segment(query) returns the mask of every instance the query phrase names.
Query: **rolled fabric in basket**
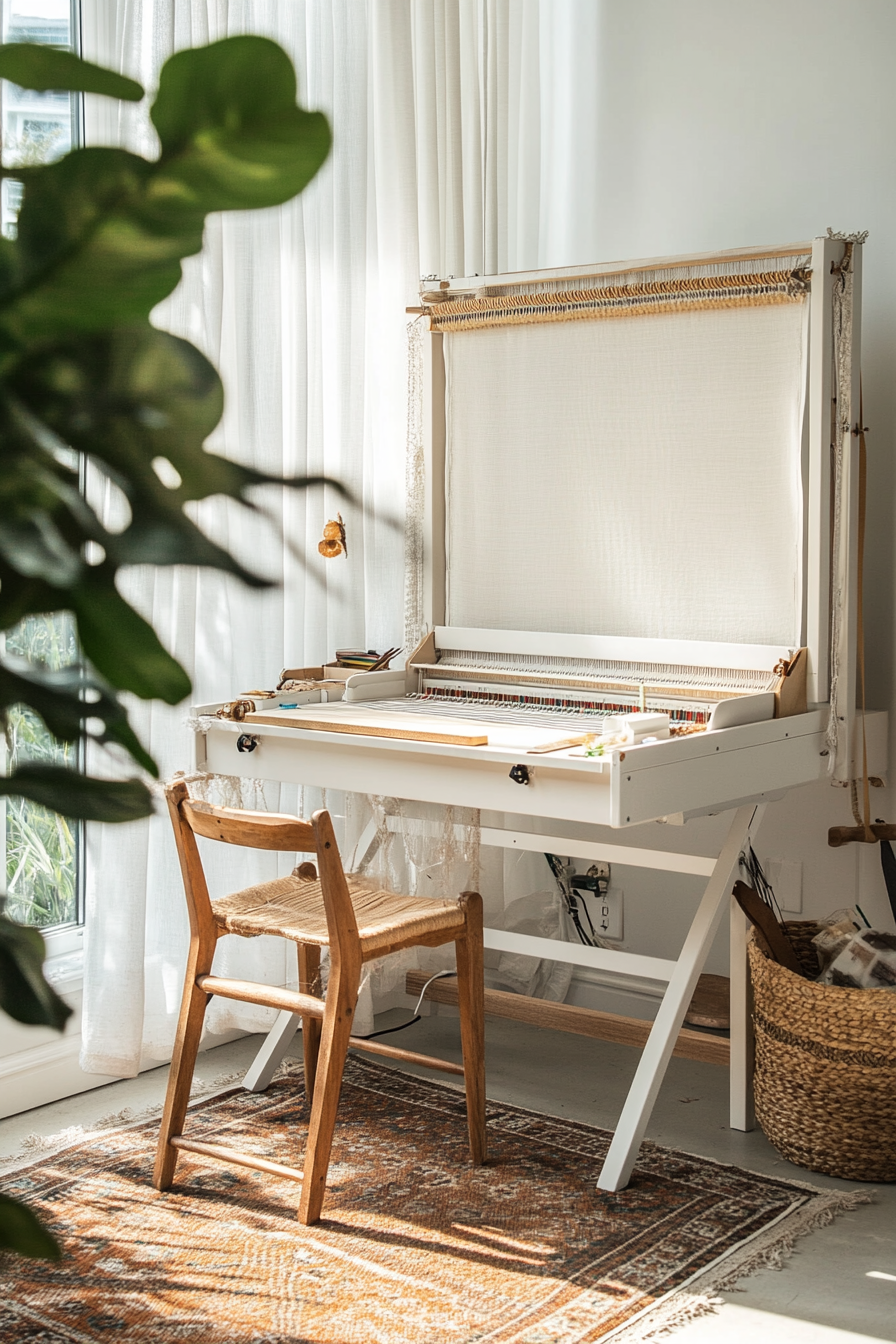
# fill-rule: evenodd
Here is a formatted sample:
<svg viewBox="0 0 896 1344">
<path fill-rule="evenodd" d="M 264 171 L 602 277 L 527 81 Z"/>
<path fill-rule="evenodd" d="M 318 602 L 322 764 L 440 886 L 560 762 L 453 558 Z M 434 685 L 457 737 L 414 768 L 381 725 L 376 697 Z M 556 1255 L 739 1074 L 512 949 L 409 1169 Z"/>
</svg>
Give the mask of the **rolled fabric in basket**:
<svg viewBox="0 0 896 1344">
<path fill-rule="evenodd" d="M 879 989 L 896 990 L 896 935 L 869 929 L 854 933 L 839 947 L 829 965 L 818 977 L 818 983 L 846 988 Z"/>
<path fill-rule="evenodd" d="M 873 1181 L 896 1181 L 896 995 L 885 989 L 854 989 L 823 985 L 797 975 L 766 957 L 750 932 L 748 951 L 753 986 L 756 1047 L 754 1083 L 757 1119 L 773 1146 L 787 1159 L 803 1167 L 840 1178 Z M 807 970 L 816 959 L 811 942 L 820 925 L 802 921 L 787 923 L 787 933 Z"/>
</svg>

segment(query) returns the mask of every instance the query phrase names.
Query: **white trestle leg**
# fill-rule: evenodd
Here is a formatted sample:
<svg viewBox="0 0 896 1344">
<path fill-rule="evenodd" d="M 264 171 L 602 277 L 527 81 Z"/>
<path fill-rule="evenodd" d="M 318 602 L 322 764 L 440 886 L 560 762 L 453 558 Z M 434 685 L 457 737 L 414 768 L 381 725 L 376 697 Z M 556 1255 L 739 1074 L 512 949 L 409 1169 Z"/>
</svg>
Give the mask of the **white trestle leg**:
<svg viewBox="0 0 896 1344">
<path fill-rule="evenodd" d="M 598 1179 L 598 1189 L 618 1191 L 627 1185 L 677 1038 L 707 955 L 723 915 L 729 908 L 729 895 L 741 852 L 748 838 L 757 807 L 753 804 L 738 808 L 691 926 L 641 1057 L 609 1150 Z"/>
<path fill-rule="evenodd" d="M 245 1076 L 242 1084 L 244 1089 L 254 1092 L 264 1092 L 269 1085 L 301 1023 L 301 1015 L 282 1010 L 279 1014 Z"/>
</svg>

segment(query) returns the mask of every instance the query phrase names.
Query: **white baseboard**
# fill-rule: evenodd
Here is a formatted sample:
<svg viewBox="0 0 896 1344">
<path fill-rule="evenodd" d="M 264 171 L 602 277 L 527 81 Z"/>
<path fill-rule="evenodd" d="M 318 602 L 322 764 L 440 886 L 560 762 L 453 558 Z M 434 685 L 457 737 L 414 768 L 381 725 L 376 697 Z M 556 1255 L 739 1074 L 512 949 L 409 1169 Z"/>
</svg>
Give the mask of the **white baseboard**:
<svg viewBox="0 0 896 1344">
<path fill-rule="evenodd" d="M 17 1052 L 0 1060 L 0 1119 L 117 1081 L 108 1075 L 87 1074 L 81 1070 L 79 1063 L 81 1041 L 79 1035 L 61 1038 L 56 1042 Z"/>
<path fill-rule="evenodd" d="M 574 975 L 565 1002 L 577 1006 L 650 1021 L 656 1017 L 665 988 L 663 983 L 638 977 L 618 974 L 610 975 L 592 968 L 578 967 Z"/>
<path fill-rule="evenodd" d="M 79 1031 L 56 1041 L 0 1058 L 0 1119 L 113 1083 L 120 1080 L 112 1076 L 86 1073 L 79 1066 L 81 1040 Z M 246 1036 L 246 1032 L 235 1030 L 205 1039 L 199 1050 L 209 1049 Z M 141 1072 L 165 1066 L 168 1061 L 160 1060 L 148 1064 Z"/>
</svg>

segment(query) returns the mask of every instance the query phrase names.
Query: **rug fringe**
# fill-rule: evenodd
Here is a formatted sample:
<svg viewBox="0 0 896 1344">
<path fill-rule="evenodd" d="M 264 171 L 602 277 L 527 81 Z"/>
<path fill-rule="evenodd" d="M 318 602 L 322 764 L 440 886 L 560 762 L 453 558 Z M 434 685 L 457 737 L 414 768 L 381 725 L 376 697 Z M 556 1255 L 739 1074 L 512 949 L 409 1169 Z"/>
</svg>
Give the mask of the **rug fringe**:
<svg viewBox="0 0 896 1344">
<path fill-rule="evenodd" d="M 615 1344 L 645 1344 L 664 1337 L 702 1317 L 717 1313 L 726 1300 L 718 1294 L 735 1291 L 740 1280 L 766 1269 L 781 1270 L 801 1238 L 831 1223 L 840 1215 L 874 1201 L 874 1191 L 825 1191 L 804 1184 L 803 1188 L 814 1192 L 814 1198 L 804 1207 L 784 1213 L 778 1222 L 763 1230 L 743 1246 L 728 1254 L 637 1316 L 601 1338 L 601 1344 L 610 1339 Z"/>
</svg>

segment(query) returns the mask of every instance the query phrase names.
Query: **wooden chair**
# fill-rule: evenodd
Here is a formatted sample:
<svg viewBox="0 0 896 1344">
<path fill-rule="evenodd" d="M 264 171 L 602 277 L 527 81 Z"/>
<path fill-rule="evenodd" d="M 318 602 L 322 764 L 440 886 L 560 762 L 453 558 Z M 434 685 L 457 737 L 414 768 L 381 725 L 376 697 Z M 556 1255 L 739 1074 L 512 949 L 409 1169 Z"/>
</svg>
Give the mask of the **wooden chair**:
<svg viewBox="0 0 896 1344">
<path fill-rule="evenodd" d="M 182 870 L 190 921 L 191 939 L 182 1004 L 152 1182 L 160 1191 L 171 1187 L 179 1151 L 190 1151 L 303 1182 L 298 1219 L 308 1225 L 320 1218 L 347 1049 L 355 1048 L 464 1076 L 470 1149 L 473 1163 L 484 1163 L 486 1151 L 485 1112 L 482 900 L 478 893 L 464 892 L 457 902 L 408 897 L 379 890 L 375 884 L 344 874 L 329 813 L 318 810 L 310 824 L 289 816 L 224 809 L 190 799 L 183 781 L 165 789 Z M 302 1015 L 305 1080 L 311 1112 L 303 1172 L 216 1144 L 190 1140 L 183 1133 L 193 1071 L 207 1005 L 214 994 Z M 463 1066 L 350 1035 L 364 961 L 410 946 L 436 946 L 455 941 Z M 316 854 L 320 877 L 312 863 L 304 863 L 290 875 L 211 901 L 195 836 L 258 849 Z M 249 937 L 273 933 L 298 944 L 299 992 L 210 974 L 218 938 L 228 933 Z M 330 974 L 325 999 L 318 997 L 321 948 L 330 947 Z"/>
</svg>

